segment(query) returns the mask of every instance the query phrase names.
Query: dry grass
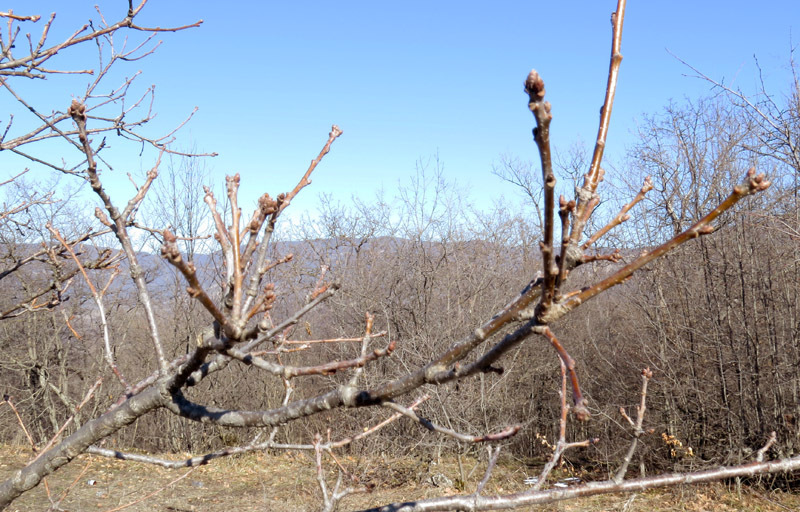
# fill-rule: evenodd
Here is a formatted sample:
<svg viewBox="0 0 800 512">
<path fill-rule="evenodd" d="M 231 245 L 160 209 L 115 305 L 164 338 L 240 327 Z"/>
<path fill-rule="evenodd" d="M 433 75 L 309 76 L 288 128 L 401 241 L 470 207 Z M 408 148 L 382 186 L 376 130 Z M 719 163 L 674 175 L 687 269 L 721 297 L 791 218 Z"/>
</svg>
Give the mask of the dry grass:
<svg viewBox="0 0 800 512">
<path fill-rule="evenodd" d="M 41 485 L 13 504 L 9 511 L 46 511 L 51 503 L 67 492 L 59 508 L 72 512 L 92 510 L 109 512 L 136 501 L 153 492 L 161 490 L 143 501 L 122 509 L 128 511 L 250 511 L 271 512 L 319 510 L 321 501 L 310 454 L 285 453 L 274 455 L 258 454 L 222 460 L 194 469 L 172 470 L 136 463 L 124 463 L 99 457 L 84 455 L 47 479 L 47 487 Z M 481 461 L 465 458 L 462 465 L 465 483 L 461 483 L 461 471 L 455 460 L 443 461 L 439 464 L 426 464 L 412 458 L 387 460 L 380 457 L 364 458 L 340 456 L 341 465 L 362 483 L 375 485 L 372 492 L 346 498 L 339 509 L 350 510 L 397 501 L 453 494 L 462 489 L 473 491 L 485 468 Z M 613 495 L 551 505 L 537 509 L 549 511 L 615 511 L 640 512 L 717 511 L 754 511 L 758 512 L 800 510 L 800 495 L 745 488 L 740 495 L 722 485 L 716 485 L 653 491 L 634 495 Z M 535 470 L 507 460 L 498 467 L 484 494 L 513 492 L 524 488 L 523 478 L 535 475 Z M 0 447 L 0 477 L 6 477 L 31 455 L 26 449 L 17 447 Z M 431 481 L 438 474 L 446 476 L 453 484 L 436 486 Z M 329 459 L 330 481 L 335 480 L 335 466 Z M 169 485 L 182 475 L 188 475 Z"/>
</svg>

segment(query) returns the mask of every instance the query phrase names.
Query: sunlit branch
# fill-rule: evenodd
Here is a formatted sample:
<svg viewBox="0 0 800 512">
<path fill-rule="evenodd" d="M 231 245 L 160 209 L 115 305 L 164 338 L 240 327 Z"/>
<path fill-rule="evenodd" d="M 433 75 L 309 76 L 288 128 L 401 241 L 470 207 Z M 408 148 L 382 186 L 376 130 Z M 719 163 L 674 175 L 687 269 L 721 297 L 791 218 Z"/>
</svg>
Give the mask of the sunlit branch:
<svg viewBox="0 0 800 512">
<path fill-rule="evenodd" d="M 111 274 L 106 285 L 102 291 L 98 291 L 92 282 L 86 270 L 72 248 L 66 241 L 55 227 L 48 223 L 46 227 L 63 246 L 76 264 L 86 283 L 89 288 L 98 310 L 103 335 L 105 359 L 110 369 L 119 380 L 125 389 L 129 387 L 123 375 L 119 369 L 114 359 L 114 354 L 111 347 L 110 334 L 103 297 L 104 294 L 110 284 L 119 274 L 118 266 Z"/>
<path fill-rule="evenodd" d="M 686 242 L 697 237 L 712 233 L 714 229 L 711 223 L 724 212 L 730 209 L 739 201 L 747 196 L 767 189 L 770 185 L 764 174 L 756 174 L 753 168 L 747 174 L 745 183 L 736 186 L 731 193 L 722 203 L 691 227 L 668 241 L 639 257 L 607 278 L 571 297 L 559 306 L 558 316 L 562 316 L 579 305 L 606 290 L 621 283 L 629 277 L 636 271 Z"/>
<path fill-rule="evenodd" d="M 616 90 L 620 66 L 622 60 L 621 47 L 621 42 L 626 4 L 626 0 L 618 0 L 616 11 L 612 15 L 612 44 L 606 93 L 602 108 L 596 141 L 589 170 L 585 177 L 581 194 L 577 205 L 576 216 L 581 217 L 588 201 L 595 192 L 601 178 L 601 163 L 604 152 Z M 583 226 L 573 226 L 572 237 L 575 242 L 579 241 Z"/>
<path fill-rule="evenodd" d="M 330 375 L 342 370 L 352 368 L 359 368 L 370 362 L 391 355 L 397 344 L 393 341 L 385 349 L 376 349 L 359 357 L 350 360 L 332 361 L 315 366 L 295 367 L 273 363 L 233 347 L 227 349 L 223 352 L 229 356 L 244 363 L 267 371 L 275 375 L 289 379 L 295 377 L 311 375 Z"/>
<path fill-rule="evenodd" d="M 633 200 L 626 204 L 616 216 L 605 226 L 592 235 L 581 247 L 584 251 L 587 249 L 593 244 L 612 229 L 617 226 L 626 221 L 631 217 L 627 214 L 634 206 L 644 199 L 645 195 L 653 188 L 653 184 L 651 178 L 647 176 L 642 187 Z"/>
<path fill-rule="evenodd" d="M 158 330 L 151 300 L 137 256 L 127 231 L 127 223 L 128 219 L 122 216 L 103 187 L 99 177 L 94 159 L 94 152 L 90 145 L 86 129 L 86 122 L 85 105 L 73 99 L 67 113 L 72 117 L 79 130 L 79 139 L 82 146 L 82 152 L 87 156 L 87 173 L 92 190 L 100 197 L 114 225 L 113 231 L 122 246 L 130 265 L 130 274 L 138 290 L 139 300 L 143 307 L 147 318 L 150 336 L 158 359 L 159 367 L 164 375 L 167 371 L 167 363 Z M 152 172 L 156 172 L 155 167 Z"/>
<path fill-rule="evenodd" d="M 525 91 L 529 97 L 529 108 L 533 114 L 537 124 L 533 132 L 540 156 L 542 169 L 544 202 L 544 220 L 543 239 L 540 245 L 544 276 L 544 280 L 542 284 L 542 296 L 538 307 L 546 311 L 552 302 L 558 269 L 554 262 L 554 254 L 553 239 L 555 208 L 555 189 L 556 179 L 553 171 L 550 144 L 550 123 L 552 119 L 550 102 L 544 101 L 545 93 L 545 87 L 544 82 L 536 70 L 532 70 L 525 81 Z"/>
<path fill-rule="evenodd" d="M 303 188 L 311 183 L 310 176 L 324 156 L 330 151 L 331 146 L 335 139 L 342 135 L 343 131 L 337 126 L 333 125 L 327 141 L 318 155 L 312 162 L 304 175 L 292 191 L 286 194 L 279 207 L 279 211 L 283 211 L 290 203 L 299 192 Z"/>
<path fill-rule="evenodd" d="M 401 503 L 363 510 L 360 512 L 415 512 L 465 510 L 478 511 L 501 510 L 527 507 L 613 493 L 640 492 L 650 489 L 705 483 L 740 477 L 750 477 L 758 475 L 786 473 L 800 469 L 800 455 L 783 460 L 724 467 L 701 471 L 682 473 L 670 473 L 651 477 L 626 480 L 618 484 L 612 481 L 592 482 L 563 489 L 559 488 L 491 496 L 449 496 Z"/>
</svg>

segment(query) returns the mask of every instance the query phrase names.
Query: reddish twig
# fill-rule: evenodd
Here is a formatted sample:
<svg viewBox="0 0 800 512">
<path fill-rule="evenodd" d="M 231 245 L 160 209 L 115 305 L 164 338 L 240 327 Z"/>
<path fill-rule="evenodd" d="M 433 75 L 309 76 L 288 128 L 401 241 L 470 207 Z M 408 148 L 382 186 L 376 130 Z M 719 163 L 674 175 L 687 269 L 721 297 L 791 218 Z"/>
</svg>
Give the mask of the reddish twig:
<svg viewBox="0 0 800 512">
<path fill-rule="evenodd" d="M 277 297 L 274 290 L 274 283 L 270 283 L 265 286 L 263 291 L 254 306 L 250 310 L 245 317 L 245 321 L 249 320 L 259 314 L 269 311 L 272 307 Z M 246 303 L 244 307 L 248 307 Z"/>
<path fill-rule="evenodd" d="M 590 414 L 585 404 L 585 401 L 580 390 L 579 383 L 575 369 L 575 362 L 558 340 L 548 326 L 539 326 L 534 328 L 535 332 L 544 336 L 548 339 L 557 352 L 562 363 L 565 367 L 569 374 L 573 392 L 574 410 L 575 417 L 580 421 L 586 421 L 590 418 Z"/>
<path fill-rule="evenodd" d="M 278 213 L 283 211 L 290 203 L 299 192 L 303 188 L 311 183 L 310 176 L 324 156 L 330 151 L 331 146 L 335 139 L 342 135 L 343 131 L 337 126 L 333 125 L 329 134 L 328 140 L 316 158 L 312 162 L 304 175 L 292 191 L 285 195 L 280 204 Z"/>
<path fill-rule="evenodd" d="M 266 316 L 257 325 L 249 327 L 242 335 L 241 339 L 246 340 L 251 340 L 245 346 L 240 349 L 244 352 L 248 352 L 256 346 L 264 341 L 271 340 L 289 327 L 295 325 L 303 316 L 336 293 L 339 288 L 338 283 L 333 283 L 322 293 L 299 309 L 293 314 L 278 324 L 273 326 L 270 319 Z"/>
<path fill-rule="evenodd" d="M 581 447 L 587 447 L 598 442 L 598 438 L 575 442 L 566 442 L 566 429 L 568 417 L 569 406 L 566 399 L 567 389 L 567 372 L 568 368 L 563 359 L 560 360 L 561 378 L 560 403 L 559 432 L 558 440 L 553 450 L 553 454 L 548 462 L 543 468 L 533 490 L 539 490 L 545 483 L 548 476 L 552 470 L 559 462 L 564 452 L 572 448 Z"/>
<path fill-rule="evenodd" d="M 616 249 L 615 251 L 609 254 L 604 254 L 584 255 L 582 258 L 582 263 L 587 263 L 599 261 L 607 261 L 611 262 L 616 263 L 622 260 L 622 254 L 620 250 Z"/>
<path fill-rule="evenodd" d="M 181 272 L 188 283 L 187 291 L 191 297 L 197 300 L 206 309 L 225 331 L 226 336 L 236 339 L 238 335 L 235 325 L 230 322 L 227 316 L 222 313 L 217 307 L 215 302 L 211 298 L 205 291 L 197 277 L 196 268 L 194 264 L 190 262 L 186 262 L 182 257 L 176 243 L 177 239 L 169 230 L 164 230 L 163 234 L 164 242 L 161 249 L 161 253 L 164 258 Z"/>
</svg>

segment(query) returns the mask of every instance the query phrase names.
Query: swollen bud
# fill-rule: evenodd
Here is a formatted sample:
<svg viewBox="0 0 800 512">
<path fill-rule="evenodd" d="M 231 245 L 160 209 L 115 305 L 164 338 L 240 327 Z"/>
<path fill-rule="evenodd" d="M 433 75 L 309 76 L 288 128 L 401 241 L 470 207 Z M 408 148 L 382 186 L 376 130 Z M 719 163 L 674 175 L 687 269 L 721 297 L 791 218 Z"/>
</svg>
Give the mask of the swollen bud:
<svg viewBox="0 0 800 512">
<path fill-rule="evenodd" d="M 531 102 L 539 102 L 545 95 L 545 89 L 543 80 L 536 70 L 531 70 L 525 82 L 525 91 L 530 97 Z"/>
</svg>

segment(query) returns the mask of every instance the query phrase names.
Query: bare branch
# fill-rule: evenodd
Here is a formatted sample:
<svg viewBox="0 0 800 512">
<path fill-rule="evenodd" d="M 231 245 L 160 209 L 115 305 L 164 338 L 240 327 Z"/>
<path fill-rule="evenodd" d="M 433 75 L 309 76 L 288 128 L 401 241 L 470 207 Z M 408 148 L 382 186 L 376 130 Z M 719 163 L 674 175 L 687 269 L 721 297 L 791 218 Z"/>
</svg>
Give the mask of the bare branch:
<svg viewBox="0 0 800 512">
<path fill-rule="evenodd" d="M 333 125 L 327 141 L 320 153 L 311 163 L 305 174 L 292 191 L 285 195 L 283 199 L 280 201 L 279 212 L 285 209 L 299 192 L 303 188 L 311 183 L 310 176 L 324 156 L 330 151 L 330 148 L 335 139 L 342 135 L 342 131 L 338 126 Z"/>
<path fill-rule="evenodd" d="M 637 415 L 635 424 L 625 412 L 624 408 L 620 407 L 620 413 L 634 429 L 633 434 L 633 439 L 620 467 L 613 478 L 614 482 L 619 483 L 623 481 L 629 465 L 636 450 L 639 438 L 646 433 L 642 428 L 646 406 L 647 386 L 649 381 L 652 377 L 652 372 L 649 368 L 645 368 L 642 372 L 642 383 L 640 404 L 637 408 Z"/>
<path fill-rule="evenodd" d="M 750 169 L 746 177 L 745 183 L 736 186 L 728 197 L 718 206 L 690 228 L 661 245 L 641 256 L 607 278 L 571 297 L 558 307 L 559 313 L 553 317 L 559 317 L 600 293 L 622 282 L 629 277 L 637 270 L 674 249 L 680 245 L 690 240 L 713 232 L 712 222 L 724 212 L 730 209 L 739 201 L 747 196 L 767 189 L 770 185 L 764 174 L 755 175 L 755 169 Z M 556 318 L 552 318 L 548 321 L 552 321 Z"/>
<path fill-rule="evenodd" d="M 573 392 L 574 410 L 574 414 L 579 421 L 587 421 L 590 417 L 590 415 L 581 392 L 575 368 L 575 362 L 558 340 L 548 326 L 534 328 L 536 332 L 546 337 L 551 344 L 556 350 L 563 365 L 569 374 Z"/>
<path fill-rule="evenodd" d="M 103 296 L 108 287 L 114 279 L 119 273 L 118 267 L 113 271 L 102 291 L 98 292 L 88 275 L 85 269 L 72 248 L 64 239 L 58 230 L 48 223 L 46 227 L 65 248 L 75 262 L 91 292 L 100 315 L 100 323 L 102 327 L 106 361 L 112 371 L 126 390 L 129 387 L 123 375 L 116 364 L 111 346 L 109 329 L 103 300 Z"/>
<path fill-rule="evenodd" d="M 740 477 L 749 477 L 762 474 L 784 473 L 800 469 L 800 456 L 778 461 L 746 464 L 694 472 L 665 474 L 652 477 L 626 480 L 618 484 L 612 481 L 594 482 L 570 487 L 517 493 L 487 497 L 461 496 L 450 496 L 389 505 L 382 507 L 367 509 L 360 512 L 410 512 L 464 510 L 483 511 L 527 507 L 613 493 L 640 492 L 651 489 L 705 483 Z"/>
<path fill-rule="evenodd" d="M 584 251 L 592 245 L 598 240 L 612 229 L 630 218 L 628 212 L 638 203 L 643 200 L 645 196 L 653 187 L 651 178 L 648 175 L 642 187 L 633 200 L 626 204 L 616 216 L 606 225 L 589 238 L 581 247 Z"/>
<path fill-rule="evenodd" d="M 355 359 L 339 361 L 332 361 L 315 366 L 299 367 L 286 366 L 270 362 L 236 348 L 231 347 L 224 351 L 225 354 L 248 365 L 263 369 L 273 374 L 289 379 L 300 376 L 317 375 L 330 375 L 342 370 L 352 368 L 360 368 L 370 362 L 389 355 L 393 352 L 396 346 L 396 342 L 390 342 L 386 348 L 381 350 L 376 349 Z"/>
<path fill-rule="evenodd" d="M 487 451 L 489 456 L 486 470 L 483 477 L 477 486 L 474 494 L 476 497 L 479 496 L 485 487 L 489 480 L 496 463 L 502 446 L 498 444 L 494 449 L 490 446 L 487 447 Z"/>
<path fill-rule="evenodd" d="M 764 456 L 765 454 L 776 441 L 777 439 L 776 432 L 772 431 L 766 444 L 761 448 L 757 452 L 757 459 L 756 457 L 757 462 L 763 462 Z"/>
<path fill-rule="evenodd" d="M 14 15 L 12 11 L 4 12 L 0 11 L 0 17 L 4 17 L 19 21 L 30 21 L 37 22 L 42 17 L 38 15 L 26 16 Z"/>
<path fill-rule="evenodd" d="M 3 403 L 7 403 L 11 408 L 14 413 L 16 418 L 19 425 L 26 437 L 31 447 L 33 453 L 39 452 L 33 439 L 25 425 L 18 411 L 9 395 L 4 395 L 3 399 Z"/>
<path fill-rule="evenodd" d="M 538 308 L 543 311 L 547 311 L 552 303 L 558 271 L 554 261 L 553 244 L 554 217 L 555 213 L 554 193 L 556 181 L 552 165 L 550 146 L 550 133 L 549 128 L 552 118 L 550 102 L 544 101 L 545 91 L 544 82 L 536 70 L 532 70 L 525 81 L 525 91 L 529 97 L 529 108 L 536 119 L 537 125 L 533 132 L 540 156 L 542 168 L 544 199 L 544 221 L 543 240 L 540 246 L 542 257 L 544 277 L 542 285 L 542 295 Z"/>
<path fill-rule="evenodd" d="M 419 423 L 427 429 L 433 431 L 449 436 L 468 443 L 476 443 L 501 440 L 512 437 L 522 429 L 520 425 L 510 426 L 500 432 L 489 434 L 482 436 L 474 436 L 457 432 L 451 429 L 437 425 L 429 420 L 419 416 L 413 411 L 394 402 L 388 401 L 382 404 L 383 406 L 394 410 L 406 416 Z"/>
<path fill-rule="evenodd" d="M 567 387 L 567 373 L 568 367 L 563 358 L 560 362 L 561 374 L 561 384 L 560 397 L 561 413 L 559 419 L 559 436 L 550 459 L 543 468 L 532 490 L 539 490 L 546 482 L 547 478 L 552 470 L 559 462 L 564 452 L 572 448 L 579 447 L 587 447 L 600 441 L 597 438 L 588 440 L 567 443 L 566 438 L 566 429 L 568 417 L 568 412 L 570 408 L 566 401 Z M 580 420 L 588 419 L 588 417 L 580 417 L 576 411 L 576 416 Z M 580 414 L 589 414 L 583 405 L 581 400 L 581 406 L 586 411 Z"/>
<path fill-rule="evenodd" d="M 167 371 L 167 364 L 149 294 L 137 256 L 127 231 L 127 217 L 123 216 L 114 205 L 103 187 L 99 177 L 94 159 L 94 152 L 90 145 L 86 129 L 86 106 L 73 99 L 68 112 L 78 127 L 80 141 L 87 159 L 87 172 L 92 189 L 101 198 L 110 217 L 115 226 L 114 233 L 122 246 L 130 265 L 130 273 L 139 293 L 139 300 L 145 310 L 151 339 L 155 350 L 160 368 L 164 375 Z M 154 167 L 151 171 L 155 177 L 156 169 Z M 130 215 L 130 210 L 126 209 L 127 214 Z"/>
<path fill-rule="evenodd" d="M 589 171 L 585 174 L 583 186 L 579 191 L 575 219 L 585 219 L 584 214 L 588 207 L 588 203 L 594 196 L 598 185 L 602 179 L 601 163 L 604 152 L 616 90 L 620 66 L 622 60 L 621 43 L 626 4 L 626 0 L 618 0 L 617 7 L 611 18 L 612 26 L 612 44 L 607 85 L 604 102 L 602 107 L 597 136 Z M 577 222 L 573 224 L 571 236 L 573 242 L 577 243 L 581 236 L 585 223 Z"/>
</svg>

